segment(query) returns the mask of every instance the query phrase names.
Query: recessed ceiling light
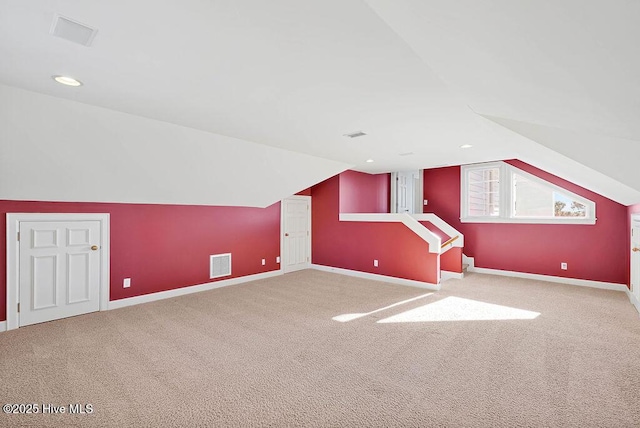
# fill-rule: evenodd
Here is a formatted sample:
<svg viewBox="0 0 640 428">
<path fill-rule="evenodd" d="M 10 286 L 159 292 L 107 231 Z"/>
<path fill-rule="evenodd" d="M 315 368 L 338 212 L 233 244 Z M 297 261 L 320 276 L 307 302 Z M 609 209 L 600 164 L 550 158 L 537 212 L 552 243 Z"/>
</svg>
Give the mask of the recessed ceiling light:
<svg viewBox="0 0 640 428">
<path fill-rule="evenodd" d="M 460 148 L 465 149 L 471 148 L 474 146 L 470 144 L 463 144 L 465 145 L 461 145 Z"/>
<path fill-rule="evenodd" d="M 366 161 L 367 163 L 371 163 L 375 161 L 372 159 L 367 159 Z"/>
<path fill-rule="evenodd" d="M 69 86 L 77 87 L 83 85 L 81 84 L 83 83 L 76 79 L 71 77 L 65 76 L 55 75 L 57 76 L 52 76 L 55 81 L 61 84 Z"/>
</svg>

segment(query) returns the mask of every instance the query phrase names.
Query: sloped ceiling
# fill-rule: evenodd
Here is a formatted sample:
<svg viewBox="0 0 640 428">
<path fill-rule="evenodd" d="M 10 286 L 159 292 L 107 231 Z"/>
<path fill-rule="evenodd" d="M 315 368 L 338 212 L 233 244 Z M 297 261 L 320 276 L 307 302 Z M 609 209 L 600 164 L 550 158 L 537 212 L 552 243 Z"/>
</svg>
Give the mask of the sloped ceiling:
<svg viewBox="0 0 640 428">
<path fill-rule="evenodd" d="M 588 167 L 602 172 L 613 179 L 629 187 L 637 186 L 639 180 L 637 164 L 640 159 L 638 150 L 640 145 L 640 141 L 600 135 L 601 134 L 574 131 L 496 117 L 486 115 L 485 117 L 490 120 L 528 138 L 565 156 L 570 157 Z"/>
<path fill-rule="evenodd" d="M 552 2 L 529 0 L 465 0 L 448 2 L 416 0 L 367 0 L 368 4 L 394 29 L 446 84 L 482 116 L 555 152 L 551 154 L 538 150 L 538 155 L 518 154 L 521 159 L 539 165 L 560 154 L 592 170 L 596 179 L 578 178 L 577 182 L 593 189 L 597 187 L 606 196 L 627 204 L 637 200 L 640 180 L 635 179 L 640 150 L 640 57 L 636 54 L 640 31 L 640 3 L 622 0 L 596 1 L 565 0 Z M 572 174 L 561 167 L 552 172 L 564 176 Z"/>
<path fill-rule="evenodd" d="M 154 164 L 168 176 L 160 191 L 144 170 L 132 168 L 138 158 L 108 157 L 109 169 L 127 171 L 90 194 L 59 190 L 66 182 L 63 175 L 37 181 L 5 158 L 0 183 L 9 183 L 7 165 L 20 186 L 0 185 L 0 198 L 29 198 L 36 194 L 118 201 L 145 199 L 150 202 L 265 205 L 348 167 L 367 172 L 384 172 L 512 158 L 516 157 L 626 204 L 640 201 L 640 185 L 630 180 L 630 161 L 620 166 L 628 171 L 613 175 L 597 161 L 598 153 L 584 148 L 580 157 L 552 129 L 638 141 L 640 125 L 632 120 L 638 116 L 638 58 L 630 53 L 637 35 L 638 6 L 631 2 L 561 2 L 505 1 L 333 0 L 316 2 L 241 0 L 126 1 L 70 0 L 6 0 L 0 6 L 0 83 L 13 87 L 100 109 L 86 115 L 105 117 L 119 111 L 138 118 L 119 129 L 131 146 L 149 130 L 149 120 L 176 127 L 154 148 Z M 51 36 L 49 30 L 56 12 L 99 29 L 90 48 Z M 14 106 L 4 103 L 6 131 L 0 134 L 0 148 L 16 162 L 27 157 L 26 146 L 7 139 L 25 135 L 16 127 Z M 74 142 L 69 175 L 94 152 Z M 61 87 L 50 78 L 57 74 L 71 75 L 85 82 L 81 88 Z M 202 145 L 202 156 L 191 156 L 177 132 Z M 43 139 L 49 129 L 35 116 L 29 133 Z M 55 146 L 33 140 L 45 158 L 56 159 Z M 369 135 L 351 140 L 342 135 L 358 129 Z M 266 158 L 289 168 L 280 177 Z M 94 125 L 82 125 L 84 136 L 104 130 Z M 540 125 L 535 134 L 526 126 L 515 126 L 512 122 Z M 204 158 L 225 164 L 208 170 Z M 12 96 L 25 100 L 35 97 L 24 91 Z M 69 127 L 64 141 L 80 137 Z M 473 144 L 473 149 L 461 150 L 462 144 Z M 235 195 L 218 189 L 231 189 L 235 185 Z M 178 190 L 189 188 L 188 196 Z"/>
<path fill-rule="evenodd" d="M 141 117 L 0 85 L 0 199 L 50 201 L 78 201 L 246 206 L 264 207 L 344 170 L 348 165 L 339 162 L 214 134 Z"/>
</svg>

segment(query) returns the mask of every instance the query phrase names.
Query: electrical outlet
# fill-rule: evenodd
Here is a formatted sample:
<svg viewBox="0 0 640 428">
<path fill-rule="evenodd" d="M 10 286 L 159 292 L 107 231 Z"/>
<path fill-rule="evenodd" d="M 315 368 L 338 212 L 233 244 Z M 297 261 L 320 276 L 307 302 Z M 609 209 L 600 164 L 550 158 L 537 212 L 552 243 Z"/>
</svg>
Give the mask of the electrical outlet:
<svg viewBox="0 0 640 428">
<path fill-rule="evenodd" d="M 562 262 L 561 265 L 561 269 L 563 270 L 567 270 L 568 268 L 568 266 L 566 262 Z"/>
<path fill-rule="evenodd" d="M 280 263 L 280 256 L 277 256 L 276 259 L 276 263 Z"/>
<path fill-rule="evenodd" d="M 266 265 L 266 260 L 264 259 L 262 259 L 262 262 L 261 262 L 263 266 Z"/>
<path fill-rule="evenodd" d="M 123 282 L 123 288 L 129 288 L 131 285 L 131 278 L 125 278 Z"/>
<path fill-rule="evenodd" d="M 428 204 L 428 200 L 426 199 L 424 199 L 423 204 L 425 206 L 429 205 Z"/>
<path fill-rule="evenodd" d="M 374 259 L 373 263 L 374 267 L 378 267 L 379 263 L 378 265 L 378 260 Z"/>
</svg>

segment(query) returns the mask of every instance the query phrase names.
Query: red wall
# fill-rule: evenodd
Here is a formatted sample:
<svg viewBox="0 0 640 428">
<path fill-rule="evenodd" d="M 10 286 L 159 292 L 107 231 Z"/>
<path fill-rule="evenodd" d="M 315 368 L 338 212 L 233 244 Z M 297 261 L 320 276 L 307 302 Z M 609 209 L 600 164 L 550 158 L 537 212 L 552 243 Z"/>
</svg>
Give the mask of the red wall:
<svg viewBox="0 0 640 428">
<path fill-rule="evenodd" d="M 453 237 L 449 236 L 436 226 L 432 223 L 427 221 L 421 221 L 419 223 L 421 224 L 425 227 L 431 232 L 440 238 L 442 243 Z"/>
<path fill-rule="evenodd" d="M 640 213 L 640 204 L 636 204 L 634 205 L 628 206 L 629 217 L 631 214 L 635 214 Z M 630 221 L 630 218 L 629 219 Z"/>
<path fill-rule="evenodd" d="M 464 254 L 475 258 L 476 267 L 574 278 L 624 284 L 628 284 L 628 251 L 624 244 L 628 242 L 628 216 L 627 207 L 517 160 L 511 160 L 510 164 L 596 202 L 597 225 L 500 224 L 460 223 L 460 167 L 438 168 L 424 171 L 424 197 L 429 202 L 424 212 L 433 212 L 464 234 L 465 238 Z M 560 270 L 560 262 L 568 262 L 568 271 Z"/>
<path fill-rule="evenodd" d="M 280 203 L 264 208 L 121 204 L 0 201 L 0 211 L 2 230 L 6 230 L 6 213 L 53 212 L 82 213 L 110 213 L 111 272 L 110 299 L 114 300 L 209 282 L 209 255 L 232 252 L 232 277 L 236 277 L 276 270 L 281 267 L 275 261 L 280 249 Z M 6 320 L 6 234 L 2 232 L 0 240 L 0 321 Z M 125 277 L 132 277 L 132 286 L 127 289 L 121 288 Z M 261 258 L 266 258 L 266 266 L 261 265 Z"/>
<path fill-rule="evenodd" d="M 375 175 L 348 170 L 340 174 L 340 212 L 345 213 L 389 213 L 390 193 L 390 174 L 375 174 Z"/>
<path fill-rule="evenodd" d="M 443 254 L 441 256 L 441 270 L 446 271 L 459 273 L 463 273 L 462 260 L 463 249 L 459 247 L 453 247 Z"/>
<path fill-rule="evenodd" d="M 451 248 L 441 255 L 440 267 L 442 271 L 446 271 L 459 273 L 463 273 L 462 252 L 462 248 L 458 247 Z M 442 244 L 454 236 L 448 235 L 432 223 L 428 222 L 420 221 L 420 223 L 437 236 L 440 237 Z"/>
<path fill-rule="evenodd" d="M 349 186 L 353 185 L 353 175 L 343 173 L 312 187 L 312 260 L 315 264 L 414 280 L 431 283 L 437 283 L 437 255 L 428 252 L 428 244 L 400 223 L 374 223 L 340 222 L 339 217 L 342 185 L 341 180 L 346 174 Z M 379 260 L 379 267 L 373 267 L 373 259 Z M 358 194 L 357 189 L 350 187 L 350 190 Z"/>
</svg>

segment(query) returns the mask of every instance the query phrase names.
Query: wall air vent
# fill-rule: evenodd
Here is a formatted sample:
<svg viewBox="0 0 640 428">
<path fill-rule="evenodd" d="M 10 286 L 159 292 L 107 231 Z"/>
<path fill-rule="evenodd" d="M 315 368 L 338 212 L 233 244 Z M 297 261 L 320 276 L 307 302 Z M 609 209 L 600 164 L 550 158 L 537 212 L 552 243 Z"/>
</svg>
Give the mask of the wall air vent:
<svg viewBox="0 0 640 428">
<path fill-rule="evenodd" d="M 224 253 L 226 254 L 210 255 L 210 277 L 211 279 L 220 277 L 229 276 L 231 275 L 231 253 Z"/>
<path fill-rule="evenodd" d="M 55 14 L 50 33 L 54 36 L 85 46 L 90 46 L 97 32 L 97 30 L 86 25 L 60 15 Z"/>
<path fill-rule="evenodd" d="M 343 136 L 351 138 L 355 138 L 367 135 L 367 134 L 361 131 L 355 131 L 355 132 L 344 134 Z"/>
</svg>

